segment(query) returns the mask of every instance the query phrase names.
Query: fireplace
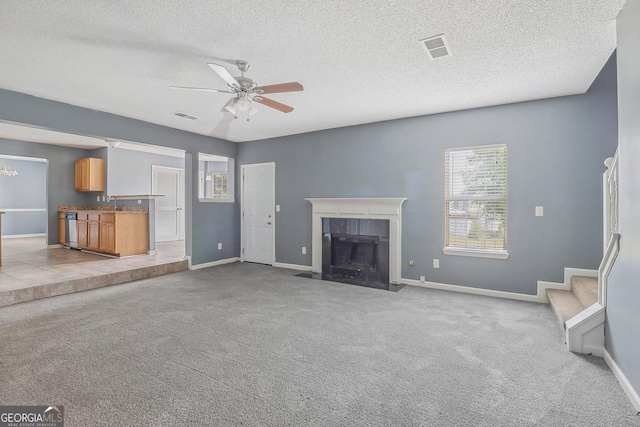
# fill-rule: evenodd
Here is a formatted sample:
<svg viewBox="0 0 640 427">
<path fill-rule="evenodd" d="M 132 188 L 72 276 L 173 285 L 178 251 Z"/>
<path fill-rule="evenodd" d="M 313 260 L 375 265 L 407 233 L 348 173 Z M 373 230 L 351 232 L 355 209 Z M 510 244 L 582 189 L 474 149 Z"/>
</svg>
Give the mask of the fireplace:
<svg viewBox="0 0 640 427">
<path fill-rule="evenodd" d="M 322 249 L 322 279 L 385 289 L 389 288 L 389 220 L 373 219 L 323 218 Z"/>
<path fill-rule="evenodd" d="M 331 280 L 341 281 L 348 275 L 349 283 L 395 290 L 401 288 L 401 267 L 402 205 L 406 198 L 307 198 L 312 205 L 312 273 L 316 276 Z"/>
</svg>

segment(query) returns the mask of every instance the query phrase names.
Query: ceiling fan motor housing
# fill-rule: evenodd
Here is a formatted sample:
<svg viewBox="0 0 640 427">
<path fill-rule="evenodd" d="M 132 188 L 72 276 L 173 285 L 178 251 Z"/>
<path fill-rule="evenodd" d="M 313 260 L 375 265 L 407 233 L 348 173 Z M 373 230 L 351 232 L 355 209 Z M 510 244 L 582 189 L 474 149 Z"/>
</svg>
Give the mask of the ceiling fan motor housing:
<svg viewBox="0 0 640 427">
<path fill-rule="evenodd" d="M 243 77 L 234 77 L 238 83 L 239 86 L 242 91 L 250 91 L 257 86 L 256 82 L 253 80 L 249 78 Z"/>
</svg>

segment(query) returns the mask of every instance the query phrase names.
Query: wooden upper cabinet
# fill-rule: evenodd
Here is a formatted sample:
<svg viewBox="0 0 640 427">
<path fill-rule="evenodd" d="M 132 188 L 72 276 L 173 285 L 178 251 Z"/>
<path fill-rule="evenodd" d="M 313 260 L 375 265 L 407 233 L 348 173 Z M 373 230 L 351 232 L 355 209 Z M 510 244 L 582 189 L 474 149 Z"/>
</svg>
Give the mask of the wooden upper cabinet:
<svg viewBox="0 0 640 427">
<path fill-rule="evenodd" d="M 105 191 L 105 160 L 97 158 L 83 158 L 75 162 L 75 190 L 84 192 L 93 191 Z"/>
</svg>

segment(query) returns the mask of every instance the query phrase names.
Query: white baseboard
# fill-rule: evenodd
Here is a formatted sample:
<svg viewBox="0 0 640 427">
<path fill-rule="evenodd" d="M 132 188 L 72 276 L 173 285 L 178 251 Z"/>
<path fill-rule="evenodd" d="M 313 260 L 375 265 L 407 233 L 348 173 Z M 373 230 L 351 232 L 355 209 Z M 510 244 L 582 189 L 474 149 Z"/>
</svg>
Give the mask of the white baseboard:
<svg viewBox="0 0 640 427">
<path fill-rule="evenodd" d="M 184 258 L 188 261 L 188 270 L 194 270 L 211 267 L 221 265 L 228 264 L 241 261 L 239 257 L 235 257 L 226 259 L 219 260 L 201 264 L 193 265 L 191 263 L 191 258 L 192 257 L 188 256 Z"/>
<path fill-rule="evenodd" d="M 400 280 L 404 284 L 420 287 L 450 291 L 464 293 L 493 297 L 533 302 L 540 302 L 537 295 L 533 295 L 500 291 L 465 286 L 445 284 L 433 282 L 423 282 L 413 279 L 403 279 Z"/>
<path fill-rule="evenodd" d="M 312 270 L 312 266 L 301 265 L 275 262 L 273 265 L 274 267 L 281 268 L 296 270 L 303 271 L 310 271 Z"/>
<path fill-rule="evenodd" d="M 627 396 L 630 400 L 635 409 L 640 412 L 640 397 L 627 378 L 622 371 L 618 366 L 606 349 L 604 351 L 604 359 L 607 364 L 608 365 L 623 389 Z"/>
</svg>

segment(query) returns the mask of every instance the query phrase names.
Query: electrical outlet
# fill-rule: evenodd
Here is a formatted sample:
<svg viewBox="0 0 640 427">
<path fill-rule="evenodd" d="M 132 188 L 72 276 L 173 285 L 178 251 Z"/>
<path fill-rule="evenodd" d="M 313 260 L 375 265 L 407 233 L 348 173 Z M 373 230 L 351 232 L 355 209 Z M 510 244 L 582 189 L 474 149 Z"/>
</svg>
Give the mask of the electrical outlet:
<svg viewBox="0 0 640 427">
<path fill-rule="evenodd" d="M 142 204 L 142 200 L 138 199 L 137 202 L 138 204 Z"/>
<path fill-rule="evenodd" d="M 275 208 L 276 212 L 280 212 L 281 207 L 279 206 L 281 205 L 276 205 Z"/>
<path fill-rule="evenodd" d="M 544 210 L 543 206 L 536 206 L 535 209 L 535 216 L 538 217 L 542 217 L 544 214 Z"/>
<path fill-rule="evenodd" d="M 106 199 L 104 195 L 103 194 L 102 198 L 103 203 Z"/>
<path fill-rule="evenodd" d="M 222 250 L 222 243 L 218 243 L 218 250 Z"/>
<path fill-rule="evenodd" d="M 433 259 L 433 268 L 437 268 L 436 269 L 440 267 L 439 263 L 439 259 Z"/>
<path fill-rule="evenodd" d="M 307 253 L 307 249 L 306 247 L 302 247 L 302 254 L 306 254 Z"/>
<path fill-rule="evenodd" d="M 425 276 L 420 276 L 420 282 L 424 283 L 426 280 Z"/>
<path fill-rule="evenodd" d="M 100 202 L 100 196 L 97 196 L 97 201 Z"/>
</svg>

